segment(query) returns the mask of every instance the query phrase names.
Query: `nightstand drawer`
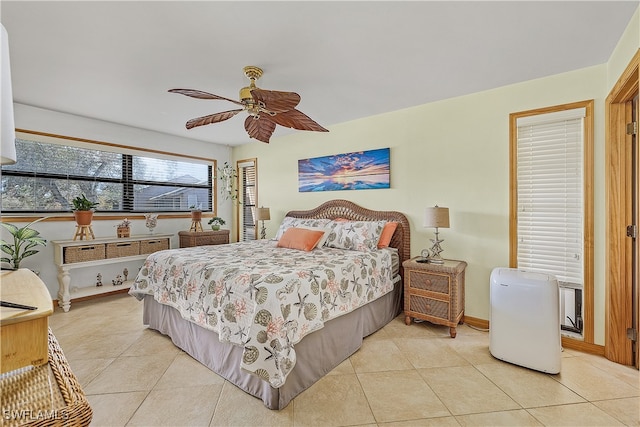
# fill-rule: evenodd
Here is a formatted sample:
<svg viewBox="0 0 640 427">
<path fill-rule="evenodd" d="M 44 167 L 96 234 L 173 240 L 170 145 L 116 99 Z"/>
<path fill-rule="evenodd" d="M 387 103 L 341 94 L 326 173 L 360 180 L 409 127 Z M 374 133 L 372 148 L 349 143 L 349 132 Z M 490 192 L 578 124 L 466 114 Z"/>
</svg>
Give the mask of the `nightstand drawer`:
<svg viewBox="0 0 640 427">
<path fill-rule="evenodd" d="M 450 277 L 447 275 L 443 275 L 410 270 L 409 273 L 409 281 L 408 281 L 410 288 L 425 290 L 436 292 L 449 295 L 450 293 Z"/>
<path fill-rule="evenodd" d="M 417 295 L 410 295 L 409 300 L 409 310 L 418 313 L 446 320 L 450 319 L 449 313 L 450 305 L 446 302 L 428 298 Z"/>
</svg>

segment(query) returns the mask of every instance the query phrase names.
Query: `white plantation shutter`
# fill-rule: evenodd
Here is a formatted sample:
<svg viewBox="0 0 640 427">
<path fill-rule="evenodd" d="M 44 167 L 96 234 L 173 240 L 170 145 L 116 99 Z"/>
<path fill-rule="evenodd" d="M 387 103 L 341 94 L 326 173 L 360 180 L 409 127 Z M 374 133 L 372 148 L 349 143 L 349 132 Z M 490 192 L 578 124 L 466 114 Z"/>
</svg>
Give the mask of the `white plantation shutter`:
<svg viewBox="0 0 640 427">
<path fill-rule="evenodd" d="M 546 114 L 517 118 L 517 263 L 519 268 L 553 274 L 557 277 L 561 285 L 573 287 L 582 287 L 584 283 L 583 273 L 584 221 L 584 200 L 583 157 L 585 108 L 580 108 Z"/>
<path fill-rule="evenodd" d="M 241 241 L 257 240 L 257 232 L 255 214 L 257 191 L 257 173 L 255 161 L 245 161 L 238 163 L 242 191 L 241 196 L 241 205 L 239 205 L 239 211 L 241 214 L 241 233 L 240 237 Z"/>
</svg>

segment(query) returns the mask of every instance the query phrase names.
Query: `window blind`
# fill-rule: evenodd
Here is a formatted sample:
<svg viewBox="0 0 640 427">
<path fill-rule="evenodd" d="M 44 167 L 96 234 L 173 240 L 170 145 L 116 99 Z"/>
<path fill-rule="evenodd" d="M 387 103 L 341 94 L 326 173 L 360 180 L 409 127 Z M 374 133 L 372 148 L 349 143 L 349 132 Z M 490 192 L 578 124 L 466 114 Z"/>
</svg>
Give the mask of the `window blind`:
<svg viewBox="0 0 640 427">
<path fill-rule="evenodd" d="M 123 149 L 126 153 L 103 149 L 102 145 L 87 143 L 80 147 L 76 141 L 59 139 L 63 142 L 42 141 L 16 138 L 18 162 L 12 165 L 3 165 L 0 193 L 3 212 L 13 213 L 50 212 L 68 212 L 72 209 L 71 200 L 78 195 L 85 194 L 88 198 L 99 202 L 98 210 L 102 212 L 186 212 L 192 204 L 211 211 L 214 205 L 212 172 L 214 165 L 210 162 L 199 162 L 177 156 L 150 157 L 130 153 L 134 150 Z"/>
<path fill-rule="evenodd" d="M 241 176 L 242 189 L 241 222 L 242 231 L 241 236 L 242 241 L 255 240 L 257 239 L 256 228 L 255 211 L 257 178 L 256 173 L 255 162 L 245 162 L 239 165 Z"/>
<path fill-rule="evenodd" d="M 517 119 L 517 231 L 518 238 L 517 257 L 518 268 L 554 274 L 563 286 L 582 287 L 584 283 L 583 273 L 584 269 L 583 250 L 584 211 L 583 158 L 585 108 L 580 108 L 551 113 L 525 117 Z"/>
</svg>

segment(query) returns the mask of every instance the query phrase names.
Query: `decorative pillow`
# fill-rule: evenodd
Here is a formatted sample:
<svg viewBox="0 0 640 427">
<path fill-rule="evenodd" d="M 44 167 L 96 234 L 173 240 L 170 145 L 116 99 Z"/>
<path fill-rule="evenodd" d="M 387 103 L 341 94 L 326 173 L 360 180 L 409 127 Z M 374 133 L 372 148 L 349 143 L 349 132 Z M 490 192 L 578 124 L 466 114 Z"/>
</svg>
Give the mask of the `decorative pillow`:
<svg viewBox="0 0 640 427">
<path fill-rule="evenodd" d="M 277 247 L 294 249 L 306 251 L 310 251 L 314 249 L 324 234 L 324 231 L 318 230 L 312 230 L 293 227 L 289 227 L 284 233 L 277 243 Z"/>
<path fill-rule="evenodd" d="M 317 244 L 316 247 L 323 247 L 329 234 L 329 229 L 325 227 L 321 227 L 301 226 L 296 227 L 299 228 L 318 231 L 324 232 L 323 233 L 323 235 Z"/>
<path fill-rule="evenodd" d="M 338 222 L 334 221 L 329 224 L 330 231 L 325 244 L 326 246 L 341 249 L 364 251 L 364 252 L 377 250 L 377 244 L 380 239 L 386 221 L 342 221 Z"/>
<path fill-rule="evenodd" d="M 275 240 L 279 240 L 287 229 L 293 227 L 303 226 L 316 227 L 321 228 L 327 225 L 331 221 L 328 219 L 306 219 L 290 217 L 285 217 L 282 222 L 277 233 L 276 232 Z"/>
<path fill-rule="evenodd" d="M 388 247 L 395 231 L 397 227 L 398 223 L 393 221 L 390 221 L 385 224 L 379 240 L 377 246 L 379 249 Z"/>
</svg>

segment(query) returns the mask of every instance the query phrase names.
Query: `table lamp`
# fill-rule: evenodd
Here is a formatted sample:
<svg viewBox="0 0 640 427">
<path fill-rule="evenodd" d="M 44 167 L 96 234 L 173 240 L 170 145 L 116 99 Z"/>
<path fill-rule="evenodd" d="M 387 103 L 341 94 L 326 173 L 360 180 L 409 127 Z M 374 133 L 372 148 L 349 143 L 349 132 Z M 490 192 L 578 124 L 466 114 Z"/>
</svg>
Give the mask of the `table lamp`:
<svg viewBox="0 0 640 427">
<path fill-rule="evenodd" d="M 262 226 L 260 236 L 261 240 L 266 238 L 266 229 L 264 223 L 265 220 L 270 220 L 270 211 L 268 207 L 267 208 L 263 207 L 259 207 L 261 208 L 257 208 L 257 219 L 258 221 L 262 221 Z"/>
<path fill-rule="evenodd" d="M 435 228 L 435 239 L 430 239 L 433 243 L 431 250 L 431 255 L 428 261 L 435 264 L 444 264 L 444 259 L 439 255 L 443 250 L 440 245 L 444 240 L 439 239 L 438 234 L 438 228 L 449 228 L 449 209 L 445 207 L 438 207 L 437 205 L 434 207 L 430 207 L 426 208 L 424 218 L 423 226 L 426 228 Z"/>
</svg>

